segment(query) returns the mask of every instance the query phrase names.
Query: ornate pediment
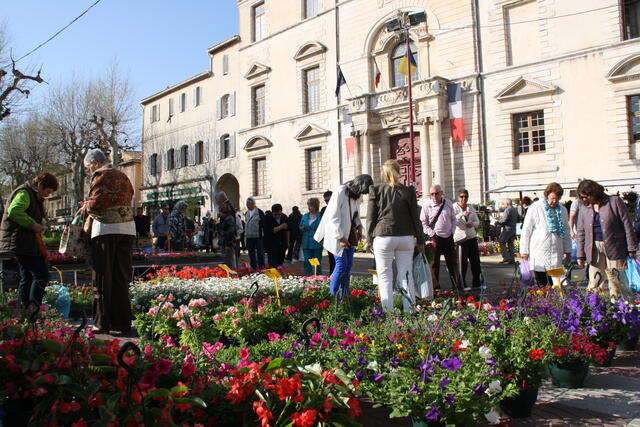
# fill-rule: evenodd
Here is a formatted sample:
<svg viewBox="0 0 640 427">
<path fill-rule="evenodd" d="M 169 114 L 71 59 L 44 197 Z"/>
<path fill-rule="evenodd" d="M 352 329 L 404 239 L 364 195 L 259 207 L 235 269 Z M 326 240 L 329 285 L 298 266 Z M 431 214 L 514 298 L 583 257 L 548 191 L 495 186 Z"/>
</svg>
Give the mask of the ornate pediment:
<svg viewBox="0 0 640 427">
<path fill-rule="evenodd" d="M 323 53 L 327 50 L 327 47 L 320 43 L 321 42 L 314 41 L 308 42 L 303 45 L 299 48 L 293 58 L 298 61 Z"/>
<path fill-rule="evenodd" d="M 520 77 L 497 94 L 496 99 L 501 102 L 509 101 L 517 99 L 528 98 L 545 95 L 549 95 L 555 93 L 559 87 L 550 85 L 531 79 Z"/>
<path fill-rule="evenodd" d="M 303 128 L 295 137 L 295 140 L 302 141 L 314 138 L 325 137 L 330 134 L 330 132 L 314 124 L 309 124 Z"/>
<path fill-rule="evenodd" d="M 622 81 L 634 80 L 640 78 L 640 54 L 636 54 L 626 58 L 615 65 L 607 75 L 608 80 L 615 83 Z"/>
<path fill-rule="evenodd" d="M 271 72 L 271 68 L 265 65 L 258 63 L 254 63 L 249 69 L 247 73 L 243 76 L 247 79 L 252 79 L 263 74 Z"/>
<path fill-rule="evenodd" d="M 253 151 L 266 148 L 272 147 L 273 143 L 267 138 L 263 136 L 257 136 L 253 137 L 248 140 L 244 146 L 244 151 Z"/>
</svg>

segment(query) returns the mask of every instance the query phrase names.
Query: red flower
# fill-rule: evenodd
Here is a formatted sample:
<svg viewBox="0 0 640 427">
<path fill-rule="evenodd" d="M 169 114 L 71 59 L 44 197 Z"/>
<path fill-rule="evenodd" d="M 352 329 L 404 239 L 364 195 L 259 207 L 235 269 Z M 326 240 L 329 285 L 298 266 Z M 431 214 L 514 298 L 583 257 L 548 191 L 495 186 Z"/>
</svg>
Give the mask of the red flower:
<svg viewBox="0 0 640 427">
<path fill-rule="evenodd" d="M 316 410 L 304 410 L 301 414 L 297 412 L 293 413 L 290 418 L 292 421 L 294 427 L 313 427 L 315 423 L 315 419 L 318 413 Z"/>
<path fill-rule="evenodd" d="M 247 360 L 250 355 L 250 353 L 248 349 L 247 348 L 243 348 L 241 349 L 240 350 L 240 358 L 243 360 Z"/>
<path fill-rule="evenodd" d="M 317 308 L 321 309 L 325 309 L 329 307 L 329 305 L 330 305 L 328 300 L 324 300 L 316 305 Z"/>
<path fill-rule="evenodd" d="M 70 426 L 73 427 L 88 427 L 87 423 L 85 422 L 83 418 L 82 418 L 76 422 L 75 422 Z"/>
<path fill-rule="evenodd" d="M 301 384 L 300 375 L 298 374 L 292 378 L 288 379 L 285 378 L 280 380 L 276 385 L 276 391 L 281 401 L 287 399 L 285 398 L 291 397 L 299 393 Z"/>
<path fill-rule="evenodd" d="M 323 404 L 323 408 L 325 413 L 327 413 L 331 412 L 332 408 L 332 404 L 331 403 L 332 397 L 330 396 L 328 396 L 325 400 Z"/>
<path fill-rule="evenodd" d="M 353 417 L 351 418 L 356 418 L 362 414 L 362 410 L 361 410 L 359 401 L 357 399 L 353 398 L 349 398 L 347 403 L 349 407 L 348 412 L 349 416 Z"/>
<path fill-rule="evenodd" d="M 269 427 L 269 421 L 275 417 L 273 415 L 267 408 L 264 401 L 253 401 L 253 407 L 254 411 L 258 416 L 258 420 L 260 420 L 262 427 Z"/>
<path fill-rule="evenodd" d="M 185 362 L 182 366 L 181 371 L 181 375 L 186 378 L 188 378 L 192 376 L 195 371 L 195 367 L 194 363 L 189 361 L 190 362 Z"/>
<path fill-rule="evenodd" d="M 541 349 L 532 349 L 529 354 L 528 357 L 531 359 L 535 360 L 539 360 L 546 355 L 545 351 Z"/>
</svg>

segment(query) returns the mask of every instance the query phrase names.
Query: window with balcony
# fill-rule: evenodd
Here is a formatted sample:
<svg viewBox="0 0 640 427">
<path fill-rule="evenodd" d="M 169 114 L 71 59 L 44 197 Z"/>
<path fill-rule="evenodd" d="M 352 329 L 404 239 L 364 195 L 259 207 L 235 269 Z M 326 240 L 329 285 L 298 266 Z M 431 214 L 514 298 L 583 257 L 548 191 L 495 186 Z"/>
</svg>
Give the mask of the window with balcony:
<svg viewBox="0 0 640 427">
<path fill-rule="evenodd" d="M 267 169 L 266 158 L 265 157 L 261 158 L 255 159 L 253 161 L 254 195 L 258 196 L 267 194 Z"/>
<path fill-rule="evenodd" d="M 260 85 L 252 88 L 252 123 L 253 127 L 262 125 L 266 122 L 265 115 L 266 100 L 265 97 L 265 85 Z"/>
<path fill-rule="evenodd" d="M 304 97 L 305 113 L 319 111 L 320 107 L 320 66 L 307 69 L 303 72 L 304 88 Z"/>
<path fill-rule="evenodd" d="M 396 46 L 392 53 L 391 65 L 393 70 L 393 87 L 401 87 L 407 85 L 407 76 L 398 71 L 398 67 L 406 56 L 406 42 L 402 42 Z M 412 71 L 412 82 L 419 80 L 419 61 L 417 47 L 412 41 L 410 45 L 411 52 L 416 63 L 416 69 Z"/>
<path fill-rule="evenodd" d="M 252 41 L 255 42 L 262 40 L 266 37 L 266 16 L 265 3 L 263 2 L 256 5 L 252 8 Z"/>
<path fill-rule="evenodd" d="M 523 113 L 513 115 L 515 150 L 516 155 L 531 153 L 542 152 L 546 151 L 546 145 L 544 125 L 544 114 L 542 110 Z"/>
</svg>

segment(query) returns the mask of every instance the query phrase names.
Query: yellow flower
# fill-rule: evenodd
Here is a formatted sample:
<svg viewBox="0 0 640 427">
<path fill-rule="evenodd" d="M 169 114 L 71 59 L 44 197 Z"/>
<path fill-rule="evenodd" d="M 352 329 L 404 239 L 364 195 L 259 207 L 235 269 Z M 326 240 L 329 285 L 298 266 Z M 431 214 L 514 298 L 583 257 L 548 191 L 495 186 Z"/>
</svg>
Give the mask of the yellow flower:
<svg viewBox="0 0 640 427">
<path fill-rule="evenodd" d="M 403 345 L 401 344 L 396 344 L 396 348 L 398 349 L 402 349 L 403 347 Z"/>
<path fill-rule="evenodd" d="M 425 354 L 427 352 L 423 349 L 419 349 L 418 352 L 421 356 Z"/>
</svg>

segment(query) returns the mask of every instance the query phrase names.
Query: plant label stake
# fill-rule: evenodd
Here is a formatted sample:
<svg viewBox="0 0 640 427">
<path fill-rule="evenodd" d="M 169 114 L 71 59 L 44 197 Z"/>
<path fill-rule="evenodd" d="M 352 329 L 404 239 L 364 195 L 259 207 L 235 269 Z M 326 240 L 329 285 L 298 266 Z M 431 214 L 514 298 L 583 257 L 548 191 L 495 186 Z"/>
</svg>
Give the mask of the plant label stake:
<svg viewBox="0 0 640 427">
<path fill-rule="evenodd" d="M 280 272 L 276 269 L 274 268 L 270 268 L 272 269 L 267 269 L 262 272 L 268 277 L 275 281 L 274 282 L 275 289 L 277 302 L 279 307 L 281 307 L 281 304 L 279 290 L 279 285 L 278 280 L 281 276 Z"/>
<path fill-rule="evenodd" d="M 320 264 L 318 259 L 316 258 L 311 258 L 308 260 L 311 266 L 313 266 L 314 270 L 314 277 L 317 277 L 317 268 Z"/>
<path fill-rule="evenodd" d="M 380 290 L 379 286 L 378 275 L 377 270 L 370 269 L 366 270 L 372 275 L 372 279 L 374 284 L 377 286 L 378 296 L 380 299 Z"/>
<path fill-rule="evenodd" d="M 231 284 L 231 278 L 232 278 L 231 274 L 236 272 L 232 270 L 232 269 L 225 264 L 220 264 L 219 267 L 223 269 L 226 273 L 228 278 L 229 284 Z"/>
</svg>

